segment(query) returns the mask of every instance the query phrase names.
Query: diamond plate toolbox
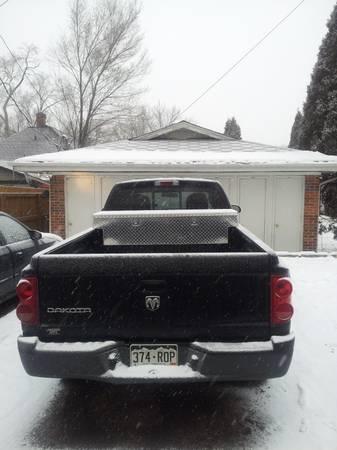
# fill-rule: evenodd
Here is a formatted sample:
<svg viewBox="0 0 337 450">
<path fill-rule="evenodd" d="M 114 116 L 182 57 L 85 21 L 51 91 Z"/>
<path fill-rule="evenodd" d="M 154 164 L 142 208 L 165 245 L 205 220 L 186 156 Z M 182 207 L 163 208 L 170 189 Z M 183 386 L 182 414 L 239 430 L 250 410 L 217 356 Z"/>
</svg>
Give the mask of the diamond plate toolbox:
<svg viewBox="0 0 337 450">
<path fill-rule="evenodd" d="M 168 210 L 124 211 L 103 211 L 94 214 L 94 227 L 103 230 L 103 235 L 104 245 L 161 245 L 208 244 L 222 244 L 228 242 L 228 228 L 237 226 L 238 222 L 238 214 L 235 210 L 229 209 L 224 209 L 218 210 L 214 209 L 212 210 Z"/>
</svg>

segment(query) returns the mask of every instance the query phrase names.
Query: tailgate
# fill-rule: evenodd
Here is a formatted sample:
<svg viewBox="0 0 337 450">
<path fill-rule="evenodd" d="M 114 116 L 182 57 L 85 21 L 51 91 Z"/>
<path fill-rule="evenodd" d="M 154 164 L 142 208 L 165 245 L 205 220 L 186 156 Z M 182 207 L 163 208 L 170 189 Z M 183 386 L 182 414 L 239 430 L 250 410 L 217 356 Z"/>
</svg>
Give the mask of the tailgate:
<svg viewBox="0 0 337 450">
<path fill-rule="evenodd" d="M 56 337 L 72 339 L 159 340 L 185 339 L 190 340 L 236 340 L 265 339 L 270 337 L 269 300 L 270 256 L 265 253 L 219 253 L 163 254 L 158 254 L 48 255 L 40 255 L 38 267 L 41 329 L 41 337 Z"/>
</svg>

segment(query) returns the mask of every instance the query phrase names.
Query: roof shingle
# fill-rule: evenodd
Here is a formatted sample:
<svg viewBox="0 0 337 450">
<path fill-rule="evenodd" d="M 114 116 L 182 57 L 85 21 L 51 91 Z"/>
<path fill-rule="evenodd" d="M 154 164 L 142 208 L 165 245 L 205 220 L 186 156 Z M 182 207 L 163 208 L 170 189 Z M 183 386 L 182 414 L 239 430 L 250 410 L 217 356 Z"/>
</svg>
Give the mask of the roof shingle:
<svg viewBox="0 0 337 450">
<path fill-rule="evenodd" d="M 66 138 L 59 133 L 52 127 L 46 126 L 44 127 L 29 127 L 7 138 L 0 139 L 0 160 L 12 161 L 18 158 L 22 157 L 55 152 L 69 148 Z"/>
</svg>

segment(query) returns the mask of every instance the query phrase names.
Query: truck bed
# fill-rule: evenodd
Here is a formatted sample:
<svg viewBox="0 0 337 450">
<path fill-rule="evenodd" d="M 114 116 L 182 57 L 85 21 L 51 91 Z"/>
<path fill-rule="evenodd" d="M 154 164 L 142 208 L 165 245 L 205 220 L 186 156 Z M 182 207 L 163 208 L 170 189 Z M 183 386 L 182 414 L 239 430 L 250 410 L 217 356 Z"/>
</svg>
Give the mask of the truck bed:
<svg viewBox="0 0 337 450">
<path fill-rule="evenodd" d="M 167 339 L 220 341 L 265 340 L 271 337 L 269 292 L 271 271 L 278 263 L 277 256 L 264 244 L 242 227 L 229 228 L 228 243 L 219 245 L 161 246 L 103 246 L 102 230 L 91 229 L 33 258 L 31 270 L 37 273 L 39 281 L 39 296 L 44 300 L 40 307 L 40 326 L 37 334 L 41 339 L 68 340 L 112 339 L 141 342 L 146 341 L 156 342 Z M 143 304 L 146 296 L 160 296 L 160 307 L 159 311 L 148 311 Z"/>
</svg>

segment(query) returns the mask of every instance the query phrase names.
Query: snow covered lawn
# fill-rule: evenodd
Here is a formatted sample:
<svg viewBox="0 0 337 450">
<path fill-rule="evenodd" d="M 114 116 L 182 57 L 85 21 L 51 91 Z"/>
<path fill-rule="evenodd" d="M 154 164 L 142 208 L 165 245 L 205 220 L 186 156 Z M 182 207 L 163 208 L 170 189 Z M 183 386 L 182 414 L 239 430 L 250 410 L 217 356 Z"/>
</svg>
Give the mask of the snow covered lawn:
<svg viewBox="0 0 337 450">
<path fill-rule="evenodd" d="M 318 251 L 333 252 L 337 252 L 337 239 L 334 238 L 334 234 L 333 229 L 336 228 L 337 230 L 337 220 L 325 215 L 321 215 L 319 218 L 319 228 L 321 231 L 321 233 L 318 233 Z"/>
<path fill-rule="evenodd" d="M 25 374 L 21 366 L 16 348 L 16 337 L 19 332 L 19 325 L 13 312 L 0 319 L 0 449 L 37 448 L 137 448 L 143 447 L 198 448 L 239 448 L 315 450 L 337 449 L 337 258 L 327 257 L 318 258 L 298 257 L 281 259 L 290 268 L 294 282 L 296 315 L 293 323 L 296 339 L 293 363 L 287 376 L 264 383 L 230 383 L 219 386 L 116 387 L 98 383 L 71 385 L 55 380 L 32 378 Z"/>
</svg>

